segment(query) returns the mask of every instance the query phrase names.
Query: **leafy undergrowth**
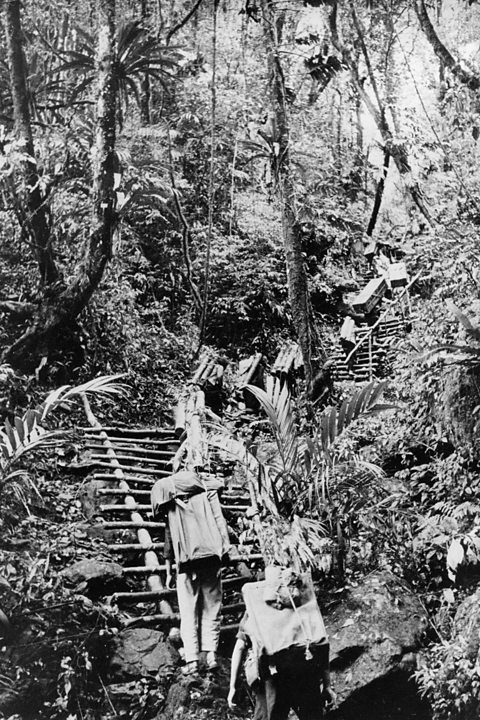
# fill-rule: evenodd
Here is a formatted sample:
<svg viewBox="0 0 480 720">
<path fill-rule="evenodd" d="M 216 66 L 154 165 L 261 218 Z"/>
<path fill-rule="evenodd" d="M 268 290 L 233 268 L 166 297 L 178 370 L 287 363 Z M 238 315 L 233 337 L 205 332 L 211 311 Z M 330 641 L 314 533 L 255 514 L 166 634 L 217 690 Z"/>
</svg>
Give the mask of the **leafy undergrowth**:
<svg viewBox="0 0 480 720">
<path fill-rule="evenodd" d="M 181 707 L 191 708 L 192 717 L 225 717 L 228 676 L 227 668 L 221 669 L 216 678 L 201 678 L 194 682 L 184 680 L 176 669 L 178 654 L 171 649 L 172 664 L 149 673 L 129 673 L 111 664 L 121 631 L 125 631 L 125 622 L 135 614 L 134 606 L 124 611 L 102 599 L 105 587 L 96 592 L 92 583 L 79 583 L 66 573 L 78 561 L 112 562 L 113 558 L 105 545 L 112 538 L 98 531 L 87 493 L 88 479 L 61 466 L 40 459 L 31 470 L 37 491 L 30 496 L 28 505 L 18 502 L 1 511 L 0 576 L 0 642 L 0 717 L 13 720 L 110 720 L 121 718 L 132 720 L 168 719 Z M 160 633 L 151 630 L 152 636 L 168 649 L 168 640 Z M 154 604 L 143 607 L 143 612 L 154 613 Z M 124 579 L 122 589 L 134 589 Z"/>
<path fill-rule="evenodd" d="M 3 529 L 0 556 L 1 591 L 4 611 L 9 619 L 10 627 L 5 630 L 4 644 L 1 649 L 0 706 L 6 715 L 19 713 L 22 718 L 61 718 L 77 711 L 82 718 L 82 704 L 88 704 L 90 696 L 99 704 L 98 686 L 101 682 L 101 659 L 108 647 L 108 639 L 120 625 L 115 609 L 97 603 L 67 587 L 60 572 L 77 559 L 102 556 L 103 552 L 98 539 L 89 539 L 77 494 L 80 481 L 76 478 L 47 469 L 36 477 L 38 493 L 28 510 L 19 506 L 2 517 Z M 79 707 L 72 710 L 75 701 Z"/>
</svg>

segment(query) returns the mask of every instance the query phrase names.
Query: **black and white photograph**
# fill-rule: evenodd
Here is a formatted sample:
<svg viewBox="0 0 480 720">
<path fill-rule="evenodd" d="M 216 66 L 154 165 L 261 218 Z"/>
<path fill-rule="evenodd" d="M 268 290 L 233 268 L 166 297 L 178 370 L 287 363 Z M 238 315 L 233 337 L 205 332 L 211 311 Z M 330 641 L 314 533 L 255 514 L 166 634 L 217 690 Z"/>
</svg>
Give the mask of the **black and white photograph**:
<svg viewBox="0 0 480 720">
<path fill-rule="evenodd" d="M 0 0 L 0 720 L 480 720 L 480 0 Z"/>
</svg>

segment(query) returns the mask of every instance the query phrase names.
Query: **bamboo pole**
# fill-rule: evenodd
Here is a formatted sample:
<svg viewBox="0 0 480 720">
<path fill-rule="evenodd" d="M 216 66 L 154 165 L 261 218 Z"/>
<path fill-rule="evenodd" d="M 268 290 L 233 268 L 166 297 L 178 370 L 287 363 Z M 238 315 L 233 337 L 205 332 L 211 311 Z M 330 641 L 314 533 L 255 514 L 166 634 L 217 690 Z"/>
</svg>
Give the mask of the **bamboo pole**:
<svg viewBox="0 0 480 720">
<path fill-rule="evenodd" d="M 137 443 L 141 440 L 143 444 L 165 447 L 170 447 L 174 446 L 178 448 L 179 444 L 177 437 L 170 440 L 152 440 L 146 437 L 144 439 L 135 437 L 136 438 L 129 438 L 125 436 L 120 437 L 108 436 L 108 438 L 114 447 L 118 443 Z M 98 439 L 98 435 L 86 432 L 84 436 L 88 439 Z"/>
<path fill-rule="evenodd" d="M 157 436 L 170 437 L 174 443 L 176 440 L 171 430 L 167 430 L 163 428 L 150 428 L 138 429 L 126 427 L 110 426 L 103 426 L 99 425 L 79 429 L 92 433 L 100 433 L 116 432 L 121 434 L 124 433 L 132 437 L 147 437 L 152 435 Z"/>
<path fill-rule="evenodd" d="M 112 503 L 110 504 L 100 504 L 100 512 L 130 512 L 133 510 L 140 512 L 152 513 L 152 508 L 151 504 L 139 504 L 134 500 L 136 506 L 125 505 Z"/>
<path fill-rule="evenodd" d="M 83 393 L 82 398 L 88 422 L 99 434 L 105 444 L 112 466 L 114 466 L 114 473 L 118 479 L 119 489 L 129 491 L 128 483 L 126 482 L 122 467 L 116 458 L 114 447 L 110 441 L 106 432 L 101 426 L 92 411 L 86 395 Z M 152 545 L 152 539 L 147 530 L 151 528 L 159 529 L 166 526 L 164 523 L 145 523 L 140 514 L 133 509 L 137 504 L 134 498 L 127 494 L 125 498 L 125 504 L 132 506 L 131 517 L 131 523 L 129 526 L 137 531 L 137 537 L 140 544 L 149 547 Z M 152 574 L 146 579 L 151 592 L 163 593 L 165 589 L 158 574 Z M 153 568 L 158 568 L 160 564 L 154 551 L 150 550 L 145 550 L 145 564 Z M 171 606 L 166 600 L 161 599 L 159 606 L 160 611 L 165 614 L 171 614 L 172 610 Z M 113 525 L 111 523 L 105 523 L 106 530 Z M 115 523 L 113 527 L 119 527 Z"/>
<path fill-rule="evenodd" d="M 151 550 L 159 549 L 159 550 L 164 548 L 164 542 L 156 543 L 158 542 L 152 542 L 149 546 L 138 543 L 107 544 L 107 549 L 116 552 L 125 552 L 142 551 L 153 549 Z"/>
<path fill-rule="evenodd" d="M 172 471 L 163 470 L 159 469 L 145 468 L 138 466 L 133 466 L 125 465 L 118 463 L 118 469 L 138 472 L 140 474 L 150 474 L 163 477 L 171 475 Z M 112 467 L 111 463 L 99 462 L 95 462 L 95 467 Z"/>
<path fill-rule="evenodd" d="M 130 483 L 134 483 L 142 485 L 146 485 L 151 488 L 156 480 L 148 478 L 142 478 L 134 476 L 125 475 L 125 481 Z M 118 478 L 114 475 L 110 473 L 94 473 L 93 479 L 97 480 L 118 482 Z"/>
<path fill-rule="evenodd" d="M 160 466 L 164 466 L 169 463 L 167 461 L 156 458 L 141 457 L 137 457 L 129 455 L 121 455 L 117 453 L 115 448 L 116 457 L 119 462 L 122 461 L 143 462 L 151 464 Z M 97 459 L 104 460 L 106 455 L 102 454 L 97 454 L 93 453 L 91 456 L 92 459 Z"/>
<path fill-rule="evenodd" d="M 128 491 L 116 488 L 100 488 L 96 491 L 99 495 L 112 496 L 125 496 L 128 492 Z M 132 495 L 144 497 L 150 497 L 151 491 L 149 490 L 142 490 L 131 488 L 130 492 Z"/>
<path fill-rule="evenodd" d="M 117 451 L 128 451 L 126 452 L 142 455 L 155 456 L 155 458 L 159 457 L 163 457 L 171 459 L 172 455 L 172 452 L 167 450 L 153 450 L 146 448 L 139 448 L 126 446 L 122 446 L 115 444 L 114 448 L 116 452 Z M 100 450 L 105 449 L 103 445 L 87 443 L 85 447 L 89 449 L 95 449 Z"/>
<path fill-rule="evenodd" d="M 165 529 L 165 523 L 160 523 L 153 521 L 147 521 L 143 520 L 119 521 L 107 521 L 101 524 L 101 527 L 105 529 L 138 529 L 142 528 L 147 529 Z"/>
</svg>

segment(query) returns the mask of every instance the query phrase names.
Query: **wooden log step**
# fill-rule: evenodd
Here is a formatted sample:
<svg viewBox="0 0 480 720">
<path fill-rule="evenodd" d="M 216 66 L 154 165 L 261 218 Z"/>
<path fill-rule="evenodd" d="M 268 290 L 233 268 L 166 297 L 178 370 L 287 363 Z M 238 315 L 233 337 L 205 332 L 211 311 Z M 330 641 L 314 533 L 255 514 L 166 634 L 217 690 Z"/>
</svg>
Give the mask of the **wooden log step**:
<svg viewBox="0 0 480 720">
<path fill-rule="evenodd" d="M 144 591 L 120 592 L 114 593 L 111 597 L 112 602 L 125 601 L 139 602 L 148 601 L 155 601 L 164 597 L 176 595 L 176 589 L 167 589 L 156 591 Z"/>
<path fill-rule="evenodd" d="M 246 610 L 245 609 L 245 605 L 242 601 L 237 603 L 233 603 L 229 605 L 223 605 L 221 611 L 223 616 L 224 615 L 230 613 L 242 611 Z"/>
<path fill-rule="evenodd" d="M 129 574 L 157 574 L 166 570 L 166 565 L 152 565 L 150 566 L 143 565 L 139 566 L 127 566 L 123 568 L 124 573 Z M 251 561 L 255 559 L 263 560 L 263 556 L 260 554 L 252 555 L 251 556 L 247 555 L 243 556 L 240 555 L 229 558 L 231 563 Z M 175 569 L 175 563 L 173 563 L 172 568 Z M 144 550 L 147 548 L 141 548 Z"/>
<path fill-rule="evenodd" d="M 125 627 L 131 627 L 155 624 L 167 624 L 178 625 L 180 621 L 180 617 L 179 613 L 173 613 L 171 614 L 158 614 L 142 616 L 130 619 L 125 622 Z M 220 633 L 223 634 L 238 632 L 240 625 L 239 623 L 231 623 L 227 624 L 221 625 L 220 629 Z"/>
<path fill-rule="evenodd" d="M 164 467 L 168 464 L 168 461 L 152 458 L 144 457 L 138 457 L 127 455 L 120 455 L 115 452 L 115 457 L 103 454 L 92 454 L 91 457 L 94 460 L 104 460 L 111 457 L 111 460 L 134 462 L 144 462 L 149 464 L 158 465 Z"/>
<path fill-rule="evenodd" d="M 376 345 L 369 351 L 368 347 L 363 347 L 356 352 L 354 357 L 358 358 L 359 357 L 364 357 L 369 356 L 371 351 L 371 355 L 384 355 L 387 351 L 385 347 Z"/>
<path fill-rule="evenodd" d="M 124 624 L 124 627 L 145 626 L 143 625 L 156 623 L 161 624 L 167 624 L 178 625 L 180 621 L 180 613 L 172 613 L 170 614 L 158 614 L 141 616 L 128 619 Z"/>
<path fill-rule="evenodd" d="M 153 428 L 137 429 L 126 427 L 111 426 L 99 427 L 95 427 L 89 426 L 88 428 L 79 428 L 87 433 L 95 433 L 95 434 L 104 432 L 108 434 L 109 432 L 118 434 L 121 436 L 124 434 L 133 437 L 142 437 L 156 436 L 163 437 L 168 436 L 175 440 L 174 432 L 170 429 L 160 428 Z"/>
<path fill-rule="evenodd" d="M 106 546 L 108 550 L 115 552 L 121 552 L 119 553 L 137 551 L 141 552 L 145 552 L 149 550 L 164 550 L 164 542 L 152 542 L 152 543 L 143 545 L 139 543 L 128 543 L 122 544 L 118 543 L 114 544 L 109 544 Z"/>
<path fill-rule="evenodd" d="M 137 503 L 131 506 L 119 504 L 115 504 L 100 504 L 100 512 L 131 512 L 133 511 L 150 513 L 152 512 L 152 508 L 151 504 L 141 504 Z"/>
<path fill-rule="evenodd" d="M 136 574 L 149 575 L 153 575 L 157 574 L 166 570 L 166 565 L 151 566 L 147 566 L 143 565 L 141 566 L 129 566 L 123 568 L 123 573 L 129 575 Z"/>
<path fill-rule="evenodd" d="M 242 585 L 246 583 L 247 582 L 251 581 L 250 579 L 245 577 L 238 576 L 236 577 L 229 577 L 231 578 L 222 579 L 222 587 L 234 587 L 237 585 Z"/>
<path fill-rule="evenodd" d="M 132 521 L 106 521 L 100 525 L 105 529 L 132 529 L 132 530 L 141 528 L 150 529 L 165 529 L 165 523 L 163 523 L 152 521 L 144 521 L 140 522 Z"/>
<path fill-rule="evenodd" d="M 101 462 L 97 462 L 94 464 L 98 467 L 107 467 L 111 469 L 125 470 L 138 472 L 140 474 L 150 474 L 160 476 L 168 476 L 172 474 L 172 471 L 163 470 L 159 469 L 147 468 L 136 466 L 132 466 L 120 464 L 117 466 L 111 463 Z"/>
<path fill-rule="evenodd" d="M 223 491 L 220 491 L 220 496 L 221 500 L 227 503 L 238 504 L 246 505 L 250 503 L 250 497 L 246 495 L 240 495 L 228 494 Z"/>
<path fill-rule="evenodd" d="M 221 508 L 226 511 L 240 513 L 244 513 L 249 509 L 251 508 L 251 505 L 226 505 L 222 503 L 221 504 Z"/>
<path fill-rule="evenodd" d="M 353 362 L 360 362 L 364 360 L 368 360 L 370 358 L 377 360 L 385 356 L 386 352 L 385 348 L 380 350 L 373 350 L 370 354 L 367 349 L 361 352 L 357 352 L 353 358 Z"/>
<path fill-rule="evenodd" d="M 128 445 L 141 443 L 142 446 L 149 445 L 156 447 L 163 447 L 168 449 L 170 447 L 175 448 L 179 447 L 178 439 L 174 437 L 170 440 L 157 440 L 145 439 L 122 437 L 117 437 L 109 436 L 103 440 L 96 435 L 85 433 L 85 438 L 95 440 L 98 442 L 109 442 L 113 445 L 120 443 Z"/>
<path fill-rule="evenodd" d="M 143 478 L 124 474 L 121 478 L 118 477 L 112 473 L 94 473 L 93 478 L 97 480 L 110 481 L 118 483 L 121 479 L 129 483 L 135 483 L 143 485 L 146 485 L 151 488 L 155 482 L 154 479 Z"/>
<path fill-rule="evenodd" d="M 152 508 L 151 504 L 140 504 L 138 503 L 134 506 L 130 506 L 112 503 L 110 504 L 100 504 L 100 512 L 126 512 L 134 510 L 140 512 L 152 513 Z M 252 506 L 248 505 L 243 506 L 237 505 L 225 505 L 221 504 L 222 510 L 239 513 L 244 513 Z M 126 492 L 124 493 L 127 495 L 130 493 Z"/>
<path fill-rule="evenodd" d="M 127 445 L 121 446 L 116 444 L 111 448 L 108 447 L 104 444 L 98 444 L 88 443 L 84 446 L 89 449 L 90 449 L 107 451 L 113 449 L 116 454 L 120 450 L 136 454 L 152 456 L 156 458 L 164 457 L 170 460 L 174 454 L 174 453 L 168 450 L 156 450 L 133 447 Z"/>
<path fill-rule="evenodd" d="M 234 563 L 242 562 L 259 561 L 263 561 L 263 555 L 260 553 L 254 553 L 248 554 L 233 555 L 229 557 L 229 563 L 233 564 Z"/>
<path fill-rule="evenodd" d="M 106 496 L 118 496 L 123 497 L 130 494 L 135 496 L 146 497 L 150 497 L 151 493 L 149 490 L 146 490 L 130 488 L 125 490 L 116 488 L 101 488 L 97 491 L 99 495 Z M 249 498 L 244 496 L 238 499 L 240 504 L 228 504 L 221 503 L 222 509 L 237 512 L 244 512 L 252 506 L 248 502 Z M 112 504 L 112 509 L 122 509 L 123 505 L 116 505 Z M 236 498 L 227 497 L 227 500 L 231 503 L 235 502 Z M 107 506 L 101 506 L 101 510 L 106 510 L 111 509 Z M 151 505 L 147 505 L 148 509 L 151 510 Z M 137 509 L 141 510 L 142 506 L 138 506 Z M 222 492 L 222 500 L 224 499 Z"/>
<path fill-rule="evenodd" d="M 127 490 L 120 489 L 116 488 L 101 488 L 97 491 L 99 495 L 103 495 L 112 496 L 110 495 L 119 496 L 125 496 L 130 494 L 139 496 L 144 497 L 150 497 L 151 492 L 148 490 L 135 489 L 131 488 Z"/>
<path fill-rule="evenodd" d="M 238 632 L 240 625 L 240 623 L 233 623 L 229 624 L 221 625 L 220 632 L 222 634 L 237 632 Z"/>
<path fill-rule="evenodd" d="M 140 602 L 143 601 L 154 601 L 167 596 L 176 594 L 176 588 L 154 591 L 120 592 L 114 593 L 111 597 L 113 602 L 117 602 L 120 600 L 127 600 Z M 222 580 L 222 587 L 230 587 L 236 585 L 242 585 L 252 580 L 248 578 L 236 577 Z"/>
</svg>

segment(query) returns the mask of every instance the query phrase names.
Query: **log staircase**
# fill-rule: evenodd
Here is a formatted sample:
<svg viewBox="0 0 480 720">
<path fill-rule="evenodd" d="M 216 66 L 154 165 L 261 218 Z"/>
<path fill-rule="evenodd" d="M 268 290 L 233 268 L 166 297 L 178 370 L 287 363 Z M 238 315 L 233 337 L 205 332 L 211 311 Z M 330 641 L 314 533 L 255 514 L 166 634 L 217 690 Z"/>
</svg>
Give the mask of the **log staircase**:
<svg viewBox="0 0 480 720">
<path fill-rule="evenodd" d="M 85 447 L 94 466 L 93 478 L 99 500 L 97 520 L 108 539 L 107 547 L 113 559 L 123 567 L 123 578 L 129 587 L 110 596 L 108 602 L 120 606 L 126 616 L 125 625 L 154 625 L 166 629 L 180 623 L 175 589 L 166 588 L 164 583 L 165 561 L 163 557 L 165 524 L 153 520 L 150 499 L 151 489 L 156 479 L 172 474 L 172 462 L 180 444 L 178 429 L 153 428 L 135 429 L 124 427 L 102 427 L 93 414 L 87 400 L 83 398 L 90 426 L 84 429 Z M 251 547 L 241 547 L 231 553 L 228 565 L 222 569 L 224 597 L 221 627 L 222 633 L 235 631 L 244 608 L 240 592 L 243 583 L 253 579 L 262 562 L 262 556 Z M 238 525 L 250 506 L 248 489 L 240 485 L 230 484 L 221 493 L 222 508 L 233 537 L 239 532 Z"/>
<path fill-rule="evenodd" d="M 330 370 L 333 381 L 349 381 L 360 383 L 383 377 L 388 374 L 392 357 L 399 340 L 405 336 L 410 329 L 412 317 L 409 290 L 418 279 L 418 275 L 409 281 L 405 271 L 400 278 L 394 274 L 391 290 L 391 299 L 387 300 L 384 296 L 388 285 L 379 278 L 370 279 L 364 287 L 351 302 L 355 311 L 364 312 L 371 322 L 362 322 L 355 326 L 354 336 L 342 338 L 342 334 L 334 341 L 330 354 L 331 365 Z M 396 262 L 393 266 L 398 273 L 396 265 L 404 265 Z M 350 341 L 342 344 L 345 339 Z M 376 316 L 371 317 L 374 311 Z"/>
<path fill-rule="evenodd" d="M 85 447 L 94 466 L 93 476 L 99 501 L 97 519 L 108 537 L 107 547 L 115 561 L 122 565 L 126 587 L 108 598 L 111 603 L 121 606 L 125 619 L 125 625 L 154 625 L 164 630 L 180 623 L 175 589 L 165 587 L 164 533 L 166 524 L 153 520 L 150 499 L 152 486 L 158 478 L 170 475 L 181 450 L 183 438 L 187 436 L 200 448 L 202 432 L 201 421 L 207 409 L 222 405 L 224 366 L 212 358 L 204 357 L 181 395 L 174 414 L 174 424 L 171 429 L 158 427 L 140 429 L 102 426 L 95 417 L 85 397 L 84 402 L 89 427 L 84 429 Z M 379 306 L 376 321 L 370 324 L 363 323 L 355 328 L 355 344 L 346 352 L 339 339 L 334 345 L 331 356 L 332 366 L 330 371 L 334 380 L 341 381 L 365 382 L 386 374 L 392 347 L 407 333 L 411 317 L 408 290 L 418 277 L 394 289 L 392 300 L 383 308 L 384 285 L 374 278 L 367 282 L 375 297 L 362 290 L 357 297 L 358 302 Z M 221 625 L 223 633 L 235 630 L 244 608 L 240 591 L 243 584 L 257 577 L 263 562 L 257 547 L 238 545 L 231 554 L 229 563 L 223 570 L 224 600 Z M 226 409 L 227 416 L 234 406 L 241 414 L 252 409 L 252 396 L 244 390 L 246 383 L 263 386 L 265 366 L 264 357 L 257 353 L 240 362 L 235 387 Z M 238 536 L 243 529 L 243 517 L 256 504 L 247 485 L 229 482 L 221 493 L 221 505 L 233 537 Z M 283 381 L 293 382 L 301 362 L 298 345 L 290 342 L 281 347 L 270 372 Z M 202 465 L 201 450 L 200 455 L 194 464 Z"/>
</svg>

